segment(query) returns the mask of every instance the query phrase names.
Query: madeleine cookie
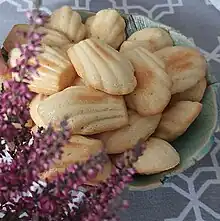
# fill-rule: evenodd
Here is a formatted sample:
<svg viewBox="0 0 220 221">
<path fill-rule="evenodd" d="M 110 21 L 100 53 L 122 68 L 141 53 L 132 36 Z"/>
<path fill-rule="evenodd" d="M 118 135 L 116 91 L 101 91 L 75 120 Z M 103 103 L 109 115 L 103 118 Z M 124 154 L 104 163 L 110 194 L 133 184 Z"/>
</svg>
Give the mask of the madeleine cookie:
<svg viewBox="0 0 220 221">
<path fill-rule="evenodd" d="M 157 138 L 150 138 L 146 143 L 146 149 L 144 150 L 143 155 L 139 157 L 137 161 L 133 165 L 137 172 L 137 173 L 142 174 L 146 174 L 146 175 L 158 173 L 165 171 L 166 171 L 175 167 L 180 163 L 180 157 L 176 150 L 167 142 L 161 139 Z"/>
<path fill-rule="evenodd" d="M 105 92 L 109 94 L 116 95 L 124 95 L 132 92 L 136 86 L 137 82 L 134 74 L 134 70 L 132 65 L 129 60 L 120 53 L 108 45 L 101 41 L 96 39 L 87 39 L 75 45 L 68 50 L 68 54 L 71 61 L 76 70 L 77 74 L 87 82 L 90 86 L 94 88 Z"/>
<path fill-rule="evenodd" d="M 98 154 L 103 148 L 103 144 L 101 140 L 86 137 L 78 135 L 73 135 L 70 139 L 68 144 L 63 147 L 63 152 L 61 160 L 55 162 L 55 167 L 62 167 L 66 168 L 72 164 L 77 163 L 81 163 L 85 162 L 92 156 L 94 156 Z M 111 173 L 112 167 L 112 165 L 109 158 L 109 161 L 104 165 L 103 170 L 98 173 L 97 177 L 90 181 L 89 183 L 95 183 L 100 182 L 106 180 Z"/>
<path fill-rule="evenodd" d="M 45 27 L 40 26 L 38 27 L 37 27 L 35 31 L 38 33 L 44 33 L 45 35 L 46 36 L 42 37 L 41 43 L 49 46 L 62 48 L 63 47 L 66 45 L 70 44 L 70 40 L 63 34 L 55 30 L 50 29 Z M 30 27 L 30 25 L 26 24 L 16 24 L 18 25 L 14 25 L 13 27 L 6 38 L 3 44 L 4 47 L 7 52 L 9 52 L 14 48 L 16 47 L 15 43 L 23 44 L 27 44 L 27 38 L 23 37 L 25 36 L 16 32 L 19 32 L 17 31 L 27 33 Z"/>
<path fill-rule="evenodd" d="M 63 120 L 66 115 L 68 117 L 68 121 L 74 135 L 75 134 L 90 135 L 116 129 L 126 125 L 128 122 L 128 118 L 127 111 L 124 100 L 122 96 L 115 96 L 109 95 L 100 91 L 97 91 L 89 87 L 83 86 L 72 86 L 47 98 L 40 103 L 38 107 L 38 113 L 42 120 L 45 125 L 49 125 L 50 122 L 53 123 L 59 122 Z"/>
<path fill-rule="evenodd" d="M 144 47 L 145 48 L 151 52 L 154 52 L 166 47 L 171 46 L 173 45 L 173 41 L 171 37 L 167 31 L 161 28 L 145 28 L 132 34 L 121 46 L 120 50 L 123 51 L 129 50 L 134 48 L 138 46 Z"/>
<path fill-rule="evenodd" d="M 124 20 L 120 15 L 115 9 L 103 9 L 105 10 L 101 10 L 93 17 L 88 18 L 86 22 L 88 36 L 94 37 L 104 41 L 107 44 L 116 49 L 118 48 L 125 39 L 126 37 L 125 31 L 125 27 L 126 25 Z"/>
<path fill-rule="evenodd" d="M 196 85 L 183 92 L 175 94 L 172 97 L 170 103 L 172 105 L 177 102 L 180 101 L 191 101 L 200 102 L 202 99 L 206 89 L 207 85 L 207 80 L 204 78 L 202 78 Z"/>
<path fill-rule="evenodd" d="M 103 141 L 108 154 L 116 154 L 121 153 L 129 149 L 132 149 L 137 142 L 142 138 L 142 139 L 146 140 L 151 136 L 149 135 L 153 134 L 159 123 L 160 122 L 161 114 L 156 115 L 152 116 L 143 117 L 137 114 L 136 112 L 129 110 L 128 113 L 129 118 L 128 116 L 129 121 L 127 125 L 124 127 L 113 131 L 109 131 L 99 134 L 97 137 Z"/>
<path fill-rule="evenodd" d="M 73 9 L 69 6 L 64 6 L 54 11 L 51 15 L 49 21 L 45 26 L 55 30 L 56 30 L 66 35 L 71 42 L 76 43 L 77 43 L 85 38 L 86 34 L 86 28 L 82 21 L 80 14 L 78 12 L 71 10 Z"/>
<path fill-rule="evenodd" d="M 173 85 L 171 90 L 172 94 L 183 92 L 197 84 L 199 81 L 205 77 L 207 68 L 207 64 L 205 59 L 200 53 L 198 50 L 193 48 L 180 46 L 176 46 L 172 47 L 167 47 L 156 52 L 154 53 L 165 62 L 166 70 L 167 74 L 172 78 Z"/>
<path fill-rule="evenodd" d="M 176 103 L 172 107 L 168 109 L 163 113 L 162 118 L 158 127 L 154 135 L 154 136 L 168 141 L 172 141 L 174 140 L 185 132 L 188 128 L 198 116 L 202 109 L 202 104 L 197 102 L 187 101 L 180 101 Z"/>
<path fill-rule="evenodd" d="M 68 144 L 67 144 L 62 148 L 62 152 L 63 151 L 61 160 L 56 160 L 55 162 L 55 166 L 60 167 L 67 167 L 67 165 L 70 165 L 76 163 L 81 163 L 87 161 L 91 155 L 92 156 L 97 155 L 102 149 L 103 148 L 103 144 L 101 140 L 86 137 L 78 135 L 73 135 L 70 139 Z"/>
<path fill-rule="evenodd" d="M 123 53 L 131 62 L 133 64 L 135 71 L 135 76 L 137 80 L 137 86 L 133 92 L 126 96 L 126 100 L 128 107 L 137 111 L 140 115 L 145 116 L 154 115 L 162 112 L 168 104 L 170 100 L 171 96 L 171 91 L 170 93 L 171 85 L 171 80 L 162 67 L 161 68 L 162 64 L 160 60 L 149 54 L 147 50 L 139 47 L 131 51 L 127 51 L 126 53 Z"/>
<path fill-rule="evenodd" d="M 42 94 L 49 95 L 53 94 L 62 90 L 71 85 L 76 77 L 76 73 L 74 69 L 65 52 L 60 49 L 50 47 L 42 44 L 43 53 L 41 53 L 37 56 L 40 66 L 37 70 L 38 74 L 33 75 L 33 81 L 30 82 L 29 87 L 31 91 Z M 15 67 L 17 65 L 15 60 L 20 58 L 20 49 L 16 48 L 11 51 L 9 58 L 9 63 L 11 67 Z M 30 64 L 31 63 L 36 61 L 30 60 Z"/>
<path fill-rule="evenodd" d="M 31 118 L 32 119 L 34 123 L 40 127 L 44 127 L 45 126 L 39 115 L 37 111 L 37 109 L 41 101 L 42 101 L 48 96 L 41 94 L 37 94 L 32 100 L 29 106 L 30 110 L 29 109 Z"/>
<path fill-rule="evenodd" d="M 46 172 L 43 176 L 52 177 L 52 174 L 57 171 L 62 172 L 64 172 L 64 169 L 63 170 L 63 171 L 58 168 L 62 168 L 67 168 L 72 165 L 76 163 L 82 163 L 86 162 L 89 158 L 96 155 L 100 152 L 101 152 L 103 147 L 103 143 L 100 140 L 96 139 L 89 138 L 78 135 L 73 135 L 70 139 L 68 144 L 63 147 L 62 150 L 63 152 L 61 160 L 56 160 L 54 166 L 50 170 Z M 97 176 L 93 179 L 90 182 L 95 183 L 106 180 L 111 173 L 112 165 L 110 161 L 110 159 L 104 166 L 102 171 L 99 172 Z"/>
</svg>

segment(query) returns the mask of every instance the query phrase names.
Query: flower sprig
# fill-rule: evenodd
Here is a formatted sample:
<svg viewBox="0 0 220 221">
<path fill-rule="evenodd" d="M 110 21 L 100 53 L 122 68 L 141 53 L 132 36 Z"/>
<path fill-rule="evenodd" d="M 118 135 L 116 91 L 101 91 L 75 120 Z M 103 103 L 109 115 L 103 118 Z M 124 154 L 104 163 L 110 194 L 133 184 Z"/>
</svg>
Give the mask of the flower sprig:
<svg viewBox="0 0 220 221">
<path fill-rule="evenodd" d="M 32 28 L 27 32 L 20 32 L 27 40 L 27 45 L 21 45 L 17 44 L 17 47 L 21 53 L 20 58 L 16 60 L 16 66 L 9 70 L 18 78 L 14 79 L 5 81 L 3 85 L 3 90 L 0 96 L 1 103 L 0 106 L 0 136 L 10 141 L 18 134 L 19 130 L 13 123 L 19 123 L 22 127 L 30 119 L 29 108 L 29 104 L 33 97 L 33 93 L 30 92 L 27 82 L 30 82 L 37 73 L 37 69 L 39 68 L 39 63 L 37 59 L 37 55 L 41 52 L 40 48 L 41 44 L 40 43 L 44 34 L 37 33 L 35 30 L 35 25 L 43 24 L 47 18 L 43 14 L 37 11 L 31 12 L 33 13 L 28 12 L 27 15 L 29 19 Z M 5 70 L 0 73 L 4 74 Z"/>
<path fill-rule="evenodd" d="M 3 207 L 6 202 L 15 203 L 12 201 L 18 197 L 22 197 L 24 192 L 29 191 L 30 187 L 34 181 L 35 183 L 40 179 L 39 174 L 49 169 L 52 164 L 53 164 L 53 160 L 61 159 L 62 152 L 62 148 L 66 143 L 70 137 L 72 133 L 67 129 L 67 124 L 65 121 L 60 124 L 60 130 L 54 130 L 52 126 L 48 127 L 49 128 L 42 133 L 37 133 L 33 134 L 33 143 L 30 145 L 25 145 L 20 148 L 23 150 L 18 152 L 10 164 L 6 163 L 0 163 L 0 203 Z"/>
<path fill-rule="evenodd" d="M 12 71 L 16 76 L 19 81 L 28 82 L 32 80 L 33 80 L 33 76 L 38 74 L 37 70 L 40 66 L 37 57 L 42 51 L 41 50 L 41 41 L 42 39 L 45 35 L 45 33 L 39 33 L 36 31 L 36 27 L 40 25 L 44 25 L 48 18 L 49 17 L 45 14 L 44 14 L 38 10 L 34 10 L 30 12 L 27 12 L 27 17 L 29 21 L 30 27 L 31 28 L 27 31 L 29 32 L 22 31 L 18 31 L 17 35 L 18 34 L 21 35 L 27 40 L 27 44 L 23 45 L 17 44 L 16 46 L 19 50 L 20 54 L 20 58 L 16 60 L 16 66 L 11 69 L 11 73 Z"/>
<path fill-rule="evenodd" d="M 9 162 L 0 159 L 0 211 L 4 214 L 3 220 L 24 220 L 55 221 L 60 220 L 69 221 L 73 220 L 82 221 L 98 221 L 107 220 L 111 221 L 118 220 L 117 214 L 117 210 L 128 205 L 127 201 L 123 201 L 120 197 L 120 195 L 126 187 L 128 183 L 132 181 L 132 177 L 135 172 L 132 165 L 142 153 L 144 148 L 143 141 L 140 141 L 133 149 L 126 152 L 118 159 L 110 177 L 95 187 L 89 187 L 84 185 L 95 178 L 99 172 L 102 172 L 104 165 L 108 162 L 109 158 L 104 150 L 89 158 L 86 162 L 71 165 L 61 173 L 54 174 L 51 179 L 46 179 L 42 182 L 42 173 L 49 170 L 53 164 L 55 160 L 61 160 L 62 156 L 62 148 L 68 141 L 72 135 L 67 123 L 67 119 L 64 119 L 59 125 L 55 127 L 51 125 L 46 129 L 39 129 L 37 133 L 32 133 L 30 128 L 26 127 L 26 123 L 30 119 L 29 106 L 34 94 L 30 92 L 28 85 L 33 79 L 34 75 L 38 74 L 37 70 L 40 66 L 37 57 L 41 51 L 41 41 L 45 34 L 36 32 L 37 27 L 43 25 L 49 18 L 38 10 L 26 13 L 29 20 L 30 28 L 29 32 L 20 32 L 27 40 L 27 45 L 16 45 L 21 54 L 16 62 L 16 66 L 9 70 L 17 77 L 4 82 L 3 89 L 0 95 L 1 102 L 0 107 L 0 158 L 4 155 L 5 151 L 9 151 L 12 158 Z M 81 191 L 82 186 L 86 187 L 83 201 L 79 203 L 74 202 L 74 206 L 71 206 L 74 200 L 73 190 L 77 192 Z M 37 185 L 40 188 L 33 188 L 33 184 Z"/>
</svg>

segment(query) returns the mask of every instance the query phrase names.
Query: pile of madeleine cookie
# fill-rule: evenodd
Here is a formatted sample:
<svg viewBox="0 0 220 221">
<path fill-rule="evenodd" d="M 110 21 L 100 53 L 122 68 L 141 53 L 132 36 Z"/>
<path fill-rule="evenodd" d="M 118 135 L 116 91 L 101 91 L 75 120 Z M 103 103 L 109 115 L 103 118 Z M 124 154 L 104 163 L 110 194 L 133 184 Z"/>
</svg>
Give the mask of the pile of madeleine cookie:
<svg viewBox="0 0 220 221">
<path fill-rule="evenodd" d="M 105 9 L 88 18 L 84 24 L 79 13 L 68 6 L 63 6 L 52 13 L 48 23 L 43 27 L 37 27 L 37 32 L 46 34 L 41 41 L 43 52 L 38 57 L 40 65 L 39 76 L 34 76 L 34 80 L 30 84 L 30 90 L 37 93 L 30 105 L 30 114 L 35 125 L 32 130 L 36 130 L 37 126 L 46 128 L 51 123 L 56 123 L 62 120 L 65 116 L 69 117 L 68 121 L 73 133 L 69 144 L 63 147 L 63 156 L 43 177 L 53 177 L 54 173 L 64 171 L 67 166 L 74 163 L 86 161 L 90 156 L 95 154 L 104 146 L 110 156 L 120 154 L 134 146 L 140 138 L 145 139 L 147 147 L 143 154 L 133 166 L 139 174 L 153 174 L 168 170 L 177 166 L 180 162 L 179 155 L 169 142 L 173 141 L 183 134 L 198 116 L 202 108 L 201 100 L 204 94 L 207 85 L 206 78 L 207 64 L 205 59 L 197 49 L 180 46 L 173 46 L 173 40 L 167 31 L 160 28 L 146 28 L 136 32 L 126 39 L 125 30 L 126 26 L 124 18 L 114 9 Z M 25 24 L 19 24 L 14 26 L 5 41 L 4 48 L 9 54 L 9 66 L 14 67 L 20 55 L 19 49 L 14 48 L 15 39 L 24 45 L 28 41 L 23 37 L 14 35 L 18 29 L 25 31 L 30 27 Z M 104 180 L 111 174 L 112 164 L 110 158 L 102 172 L 94 179 L 94 183 Z"/>
</svg>

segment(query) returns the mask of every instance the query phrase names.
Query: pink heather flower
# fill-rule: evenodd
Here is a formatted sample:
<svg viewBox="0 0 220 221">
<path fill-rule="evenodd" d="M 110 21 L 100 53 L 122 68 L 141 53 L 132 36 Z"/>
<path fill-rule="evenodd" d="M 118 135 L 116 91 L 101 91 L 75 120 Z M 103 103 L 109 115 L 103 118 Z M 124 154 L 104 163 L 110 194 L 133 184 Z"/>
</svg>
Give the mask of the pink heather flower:
<svg viewBox="0 0 220 221">
<path fill-rule="evenodd" d="M 80 164 L 81 163 L 71 165 L 63 174 L 58 174 L 54 180 L 50 181 L 47 180 L 47 187 L 43 189 L 42 193 L 37 196 L 36 200 L 38 203 L 38 210 L 42 217 L 50 217 L 50 219 L 55 221 L 58 220 L 63 220 L 60 218 L 72 218 L 66 220 L 71 220 L 76 216 L 76 211 L 70 209 L 69 204 L 73 197 L 72 190 L 79 190 L 80 186 L 96 176 L 98 172 L 102 169 L 104 164 L 107 162 L 108 158 L 106 152 L 101 152 L 95 156 L 91 157 L 87 162 Z"/>
<path fill-rule="evenodd" d="M 68 141 L 71 135 L 71 133 L 67 126 L 67 122 L 65 121 L 60 124 L 60 130 L 54 130 L 51 126 L 46 130 L 42 133 L 37 133 L 33 135 L 33 143 L 30 145 L 26 145 L 21 148 L 22 150 L 17 153 L 14 158 L 10 164 L 4 163 L 0 163 L 0 204 L 3 205 L 7 202 L 13 202 L 13 197 L 21 197 L 23 192 L 28 191 L 33 182 L 39 180 L 39 174 L 49 169 L 52 164 L 54 159 L 60 159 L 62 152 L 62 148 Z"/>
<path fill-rule="evenodd" d="M 3 91 L 0 95 L 1 102 L 0 107 L 0 113 L 2 116 L 6 116 L 8 120 L 10 120 L 15 123 L 19 123 L 23 126 L 30 118 L 30 116 L 28 106 L 30 102 L 30 101 L 33 97 L 33 93 L 30 92 L 27 84 L 21 82 L 17 82 L 13 80 L 8 80 L 10 81 L 5 81 L 3 85 Z"/>
<path fill-rule="evenodd" d="M 1 101 L 0 108 L 0 136 L 10 141 L 18 134 L 18 130 L 13 123 L 18 123 L 24 125 L 30 117 L 29 112 L 29 104 L 32 98 L 33 98 L 33 94 L 29 90 L 27 83 L 28 82 L 33 79 L 33 75 L 37 74 L 37 68 L 39 67 L 39 63 L 36 56 L 40 53 L 40 44 L 43 34 L 38 34 L 32 28 L 28 33 L 26 33 L 28 40 L 28 45 L 17 45 L 21 52 L 21 56 L 17 61 L 17 65 L 10 70 L 13 72 L 20 78 L 20 82 L 15 81 L 15 79 L 4 82 L 2 94 L 1 92 L 0 97 Z M 32 17 L 29 15 L 30 22 L 33 26 L 35 19 L 38 25 L 40 21 L 44 21 L 45 19 L 43 14 L 38 12 L 39 11 L 34 11 Z M 0 57 L 0 65 L 3 71 L 3 65 L 4 63 L 2 57 Z"/>
<path fill-rule="evenodd" d="M 34 10 L 32 11 L 28 11 L 26 14 L 26 15 L 28 19 L 30 24 L 35 25 L 44 25 L 48 20 L 49 16 L 43 12 L 42 12 L 38 10 Z"/>
<path fill-rule="evenodd" d="M 46 184 L 42 185 L 39 181 L 38 184 L 42 187 L 42 191 L 34 190 L 29 190 L 32 196 L 33 197 L 23 196 L 21 194 L 19 199 L 11 205 L 7 205 L 8 212 L 14 210 L 17 217 L 24 211 L 27 213 L 27 219 L 32 221 L 34 217 L 37 216 L 39 220 L 49 220 L 51 221 L 64 220 L 68 221 L 73 220 L 79 215 L 79 221 L 81 220 L 81 213 L 79 209 L 80 205 L 74 202 L 75 207 L 70 207 L 71 202 L 72 202 L 74 197 L 76 197 L 72 192 L 73 188 L 78 191 L 81 185 L 86 181 L 90 180 L 91 176 L 90 172 L 93 170 L 97 172 L 91 173 L 96 175 L 106 162 L 107 162 L 108 158 L 105 152 L 101 152 L 95 156 L 91 157 L 87 162 L 80 164 L 75 164 L 68 168 L 66 170 L 63 174 L 58 174 L 56 178 L 50 181 L 46 179 Z"/>
<path fill-rule="evenodd" d="M 35 26 L 42 25 L 47 21 L 48 17 L 47 15 L 37 10 L 35 10 L 31 12 L 27 12 L 27 16 L 31 25 L 30 31 L 26 32 L 18 32 L 19 35 L 23 35 L 23 37 L 27 38 L 27 45 L 17 45 L 17 48 L 21 49 L 20 50 L 21 54 L 20 58 L 16 60 L 16 66 L 11 69 L 11 71 L 15 73 L 20 80 L 20 81 L 29 82 L 32 80 L 34 75 L 38 74 L 37 70 L 39 67 L 39 63 L 37 59 L 37 55 L 42 52 L 41 51 L 40 46 L 41 46 L 41 42 L 42 38 L 46 35 L 43 33 L 37 33 L 35 30 Z"/>
<path fill-rule="evenodd" d="M 0 108 L 0 136 L 9 141 L 12 141 L 18 134 L 20 129 L 16 128 L 16 127 L 14 123 L 19 123 L 20 125 L 24 125 L 30 118 L 29 109 L 29 105 L 31 98 L 32 100 L 33 95 L 29 90 L 27 84 L 20 82 L 21 83 L 10 80 L 8 81 L 5 81 L 3 85 L 3 91 L 0 95 L 0 101 L 1 99 Z"/>
<path fill-rule="evenodd" d="M 37 70 L 39 67 L 39 63 L 37 57 L 38 54 L 41 53 L 40 46 L 41 45 L 40 42 L 44 34 L 40 34 L 32 31 L 30 34 L 29 34 L 32 40 L 26 45 L 19 45 L 18 44 L 17 49 L 18 47 L 21 53 L 20 58 L 16 60 L 16 66 L 11 68 L 11 72 L 13 72 L 20 81 L 29 82 L 32 80 L 33 80 L 33 76 L 38 74 Z"/>
</svg>

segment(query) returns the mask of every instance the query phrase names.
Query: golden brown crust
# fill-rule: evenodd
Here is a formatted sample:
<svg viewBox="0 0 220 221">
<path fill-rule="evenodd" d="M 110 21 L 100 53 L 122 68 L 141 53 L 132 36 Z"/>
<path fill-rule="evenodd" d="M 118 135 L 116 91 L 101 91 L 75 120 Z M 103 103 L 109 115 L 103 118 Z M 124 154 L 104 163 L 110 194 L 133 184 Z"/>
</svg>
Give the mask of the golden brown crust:
<svg viewBox="0 0 220 221">
<path fill-rule="evenodd" d="M 165 62 L 166 69 L 167 75 L 171 76 L 173 84 L 172 89 L 172 94 L 179 93 L 184 91 L 192 87 L 198 83 L 201 79 L 205 77 L 207 69 L 207 64 L 205 59 L 200 53 L 198 50 L 193 48 L 180 46 L 175 46 L 173 47 L 168 47 L 155 52 L 155 54 L 159 57 Z"/>
</svg>

